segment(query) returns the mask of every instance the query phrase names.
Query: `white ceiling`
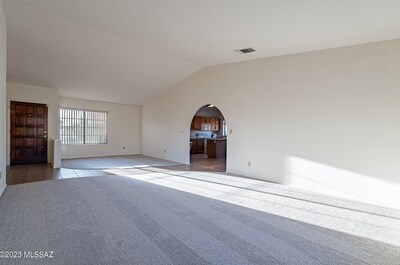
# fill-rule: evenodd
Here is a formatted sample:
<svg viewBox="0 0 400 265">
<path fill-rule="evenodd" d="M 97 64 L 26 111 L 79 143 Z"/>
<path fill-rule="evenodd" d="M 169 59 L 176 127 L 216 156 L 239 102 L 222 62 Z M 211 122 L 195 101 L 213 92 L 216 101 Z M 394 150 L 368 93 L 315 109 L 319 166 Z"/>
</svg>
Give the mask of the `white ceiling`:
<svg viewBox="0 0 400 265">
<path fill-rule="evenodd" d="M 62 95 L 96 100 L 134 104 L 141 104 L 177 83 L 204 66 L 317 50 L 377 41 L 400 38 L 400 0 L 197 0 L 4 0 L 8 26 L 8 80 L 57 88 Z M 238 54 L 232 50 L 253 47 L 257 52 L 250 54 Z"/>
</svg>

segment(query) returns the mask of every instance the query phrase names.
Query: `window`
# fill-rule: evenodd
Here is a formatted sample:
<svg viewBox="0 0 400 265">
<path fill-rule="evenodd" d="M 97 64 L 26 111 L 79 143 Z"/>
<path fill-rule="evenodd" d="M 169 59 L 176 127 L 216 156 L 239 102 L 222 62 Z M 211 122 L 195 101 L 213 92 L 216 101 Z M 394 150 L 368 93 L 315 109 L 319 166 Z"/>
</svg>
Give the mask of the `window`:
<svg viewBox="0 0 400 265">
<path fill-rule="evenodd" d="M 93 111 L 74 109 L 64 108 L 60 108 L 59 114 L 60 126 L 60 137 L 62 144 L 107 144 L 107 112 Z"/>
<path fill-rule="evenodd" d="M 222 136 L 227 136 L 227 125 L 225 120 L 223 120 L 222 129 Z"/>
</svg>

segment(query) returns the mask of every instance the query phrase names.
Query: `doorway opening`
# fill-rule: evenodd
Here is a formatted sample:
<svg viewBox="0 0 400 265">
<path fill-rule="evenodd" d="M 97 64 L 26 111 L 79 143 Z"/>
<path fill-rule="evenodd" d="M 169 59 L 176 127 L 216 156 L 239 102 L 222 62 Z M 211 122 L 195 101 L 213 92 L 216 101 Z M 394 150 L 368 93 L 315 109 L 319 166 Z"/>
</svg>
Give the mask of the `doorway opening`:
<svg viewBox="0 0 400 265">
<path fill-rule="evenodd" d="M 221 111 L 215 106 L 211 104 L 208 104 L 201 107 L 195 114 L 192 120 L 190 130 L 190 170 L 203 171 L 226 172 L 227 147 L 227 123 Z"/>
</svg>

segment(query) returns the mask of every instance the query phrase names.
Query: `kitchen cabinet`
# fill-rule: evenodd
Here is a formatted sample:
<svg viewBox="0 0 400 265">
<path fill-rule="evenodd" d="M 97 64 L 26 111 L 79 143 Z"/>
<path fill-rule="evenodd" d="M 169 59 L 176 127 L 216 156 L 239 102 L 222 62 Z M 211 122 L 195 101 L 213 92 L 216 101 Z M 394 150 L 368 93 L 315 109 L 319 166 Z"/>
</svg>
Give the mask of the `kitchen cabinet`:
<svg viewBox="0 0 400 265">
<path fill-rule="evenodd" d="M 220 120 L 221 119 L 212 117 L 210 118 L 211 130 L 214 131 L 219 131 L 220 125 Z"/>
<path fill-rule="evenodd" d="M 201 138 L 192 138 L 190 139 L 191 145 L 190 153 L 193 154 L 204 153 L 204 142 L 205 140 Z"/>
<path fill-rule="evenodd" d="M 220 120 L 221 119 L 217 118 L 212 117 L 211 120 L 211 130 L 215 131 L 219 131 L 220 125 Z"/>
<path fill-rule="evenodd" d="M 207 154 L 208 158 L 226 158 L 226 139 L 218 139 L 212 140 L 214 139 L 210 139 L 208 140 L 207 141 Z"/>
<path fill-rule="evenodd" d="M 210 118 L 211 130 L 215 131 L 216 126 L 215 125 L 215 119 L 217 118 L 212 117 Z"/>
<path fill-rule="evenodd" d="M 191 128 L 193 130 L 201 130 L 201 124 L 210 124 L 210 130 L 215 131 L 219 131 L 220 127 L 220 119 L 215 117 L 209 117 L 195 116 L 192 121 Z"/>
<path fill-rule="evenodd" d="M 192 121 L 191 129 L 192 128 L 194 130 L 201 130 L 202 117 L 198 116 L 195 116 Z"/>
</svg>

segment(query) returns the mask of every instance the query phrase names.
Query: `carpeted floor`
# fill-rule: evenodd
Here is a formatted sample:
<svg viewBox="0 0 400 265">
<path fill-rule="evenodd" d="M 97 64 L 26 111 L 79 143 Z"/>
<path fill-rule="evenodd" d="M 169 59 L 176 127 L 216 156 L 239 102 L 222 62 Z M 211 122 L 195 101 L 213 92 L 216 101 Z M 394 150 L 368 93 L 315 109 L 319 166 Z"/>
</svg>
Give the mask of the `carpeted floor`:
<svg viewBox="0 0 400 265">
<path fill-rule="evenodd" d="M 0 258 L 0 264 L 225 264 L 372 264 L 400 264 L 400 251 L 399 247 L 317 226 L 268 213 L 249 208 L 139 180 L 134 176 L 129 177 L 115 176 L 100 176 L 94 177 L 46 181 L 9 186 L 0 200 L 0 251 L 53 251 L 53 258 L 36 259 L 32 258 Z M 162 179 L 169 182 L 174 176 L 158 173 L 147 175 L 148 181 Z M 224 199 L 234 196 L 226 193 Z M 263 195 L 252 195 L 255 199 Z M 319 214 L 314 212 L 315 218 L 319 218 Z M 272 207 L 265 203 L 263 207 Z M 178 177 L 173 180 L 178 183 Z"/>
</svg>

